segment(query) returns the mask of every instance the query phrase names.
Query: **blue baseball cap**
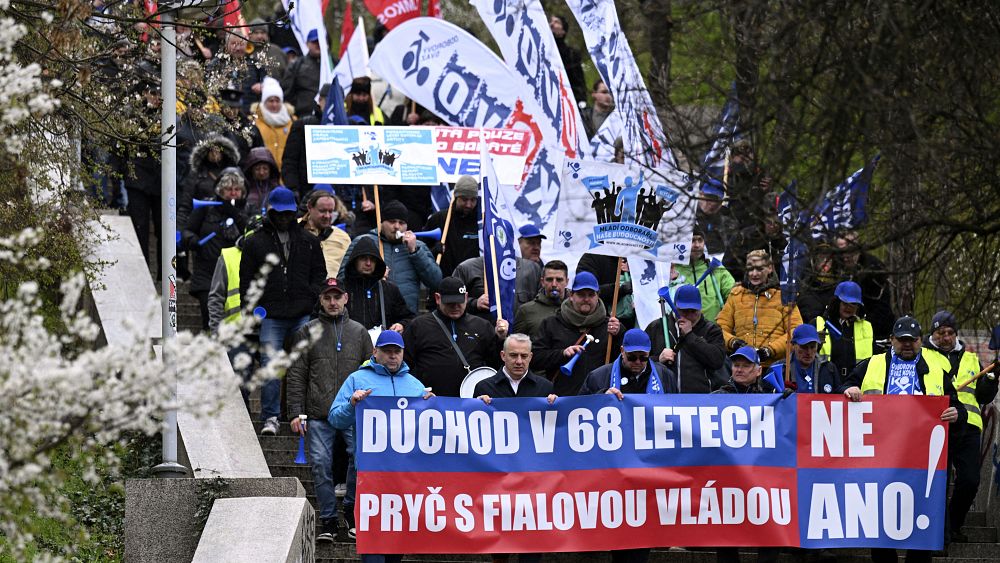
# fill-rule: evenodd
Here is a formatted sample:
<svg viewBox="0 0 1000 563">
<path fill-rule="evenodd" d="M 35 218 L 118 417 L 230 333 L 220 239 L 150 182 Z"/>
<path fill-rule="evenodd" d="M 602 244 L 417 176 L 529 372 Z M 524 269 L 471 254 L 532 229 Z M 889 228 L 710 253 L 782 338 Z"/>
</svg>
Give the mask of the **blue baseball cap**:
<svg viewBox="0 0 1000 563">
<path fill-rule="evenodd" d="M 809 343 L 819 343 L 820 341 L 817 329 L 812 324 L 801 324 L 794 329 L 792 335 L 793 344 L 802 345 Z"/>
<path fill-rule="evenodd" d="M 731 360 L 735 360 L 739 357 L 747 360 L 754 364 L 759 365 L 760 363 L 759 357 L 756 351 L 753 347 L 747 345 L 740 348 L 733 353 L 730 357 Z"/>
<path fill-rule="evenodd" d="M 318 30 L 316 29 L 311 29 L 307 35 L 307 42 L 317 41 L 317 43 L 319 39 L 318 34 Z"/>
<path fill-rule="evenodd" d="M 674 297 L 674 302 L 677 309 L 687 309 L 702 310 L 702 302 L 699 290 L 693 285 L 687 284 L 679 287 L 676 291 Z"/>
<path fill-rule="evenodd" d="M 629 330 L 624 334 L 622 346 L 625 353 L 634 352 L 649 352 L 651 348 L 651 341 L 648 335 L 642 329 L 634 328 Z"/>
<path fill-rule="evenodd" d="M 291 47 L 283 47 L 282 50 L 286 55 L 292 53 L 298 54 L 298 52 L 295 48 Z"/>
<path fill-rule="evenodd" d="M 592 290 L 596 292 L 599 291 L 599 285 L 596 278 L 592 273 L 585 271 L 579 273 L 575 276 L 571 290 L 574 291 L 578 291 L 588 289 Z"/>
<path fill-rule="evenodd" d="M 533 224 L 527 224 L 519 228 L 519 238 L 537 238 L 546 239 L 547 237 L 543 235 L 537 227 Z"/>
<path fill-rule="evenodd" d="M 722 200 L 725 196 L 725 188 L 721 181 L 711 177 L 709 177 L 701 184 L 700 189 L 701 193 L 705 196 L 716 197 Z"/>
<path fill-rule="evenodd" d="M 269 210 L 273 210 L 279 212 L 293 212 L 297 211 L 297 206 L 295 194 L 290 190 L 283 186 L 278 186 L 272 190 L 268 196 L 267 204 Z"/>
<path fill-rule="evenodd" d="M 854 281 L 844 281 L 837 285 L 834 295 L 842 302 L 861 305 L 862 303 L 862 291 L 860 286 Z"/>
<path fill-rule="evenodd" d="M 396 346 L 402 349 L 405 348 L 401 334 L 392 330 L 385 330 L 380 333 L 375 344 L 375 347 L 380 348 L 388 346 Z"/>
</svg>

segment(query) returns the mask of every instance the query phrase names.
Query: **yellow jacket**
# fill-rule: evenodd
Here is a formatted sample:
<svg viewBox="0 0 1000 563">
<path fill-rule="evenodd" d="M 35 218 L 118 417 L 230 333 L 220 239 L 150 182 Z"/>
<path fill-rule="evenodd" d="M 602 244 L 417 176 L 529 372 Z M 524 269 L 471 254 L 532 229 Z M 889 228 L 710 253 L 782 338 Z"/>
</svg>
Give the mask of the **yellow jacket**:
<svg viewBox="0 0 1000 563">
<path fill-rule="evenodd" d="M 789 312 L 781 303 L 781 290 L 773 286 L 756 294 L 741 284 L 734 287 L 716 320 L 722 330 L 727 349 L 734 350 L 733 341 L 739 339 L 756 348 L 766 347 L 773 353 L 767 361 L 762 361 L 762 366 L 766 367 L 775 362 L 784 360 L 786 349 L 786 328 L 791 331 L 803 322 L 797 306 L 791 305 L 791 325 L 786 327 Z"/>
<path fill-rule="evenodd" d="M 294 109 L 291 105 L 286 103 L 285 105 L 289 112 L 291 119 L 286 125 L 279 127 L 275 127 L 268 124 L 263 117 L 258 104 L 254 104 L 251 108 L 251 112 L 263 146 L 267 148 L 273 157 L 279 170 L 281 169 L 283 155 L 287 139 L 293 124 L 296 119 L 294 115 Z"/>
</svg>

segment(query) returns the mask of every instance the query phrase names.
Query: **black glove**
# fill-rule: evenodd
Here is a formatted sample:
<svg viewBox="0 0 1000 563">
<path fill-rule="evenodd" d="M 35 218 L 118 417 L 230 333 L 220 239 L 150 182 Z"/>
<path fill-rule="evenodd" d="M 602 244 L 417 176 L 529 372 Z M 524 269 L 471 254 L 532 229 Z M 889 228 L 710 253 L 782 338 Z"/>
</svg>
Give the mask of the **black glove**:
<svg viewBox="0 0 1000 563">
<path fill-rule="evenodd" d="M 773 354 L 770 348 L 765 347 L 757 348 L 757 353 L 761 361 L 766 361 L 771 358 Z"/>
<path fill-rule="evenodd" d="M 734 339 L 731 343 L 733 351 L 737 350 L 742 347 L 747 345 L 745 341 L 742 340 L 737 338 L 738 339 Z"/>
</svg>

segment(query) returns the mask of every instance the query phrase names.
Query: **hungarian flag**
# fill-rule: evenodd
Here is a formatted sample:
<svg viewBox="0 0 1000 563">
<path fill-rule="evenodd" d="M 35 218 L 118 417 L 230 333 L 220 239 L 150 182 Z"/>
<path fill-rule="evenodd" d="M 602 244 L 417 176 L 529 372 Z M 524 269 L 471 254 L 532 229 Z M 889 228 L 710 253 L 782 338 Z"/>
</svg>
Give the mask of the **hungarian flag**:
<svg viewBox="0 0 1000 563">
<path fill-rule="evenodd" d="M 420 0 L 365 0 L 365 4 L 368 9 L 376 18 L 381 23 L 389 30 L 410 19 L 420 16 Z"/>
<path fill-rule="evenodd" d="M 353 34 L 355 29 L 352 12 L 352 1 L 347 1 L 343 19 L 339 40 L 339 51 L 338 58 L 343 58 L 344 54 L 348 47 L 350 39 Z"/>
</svg>

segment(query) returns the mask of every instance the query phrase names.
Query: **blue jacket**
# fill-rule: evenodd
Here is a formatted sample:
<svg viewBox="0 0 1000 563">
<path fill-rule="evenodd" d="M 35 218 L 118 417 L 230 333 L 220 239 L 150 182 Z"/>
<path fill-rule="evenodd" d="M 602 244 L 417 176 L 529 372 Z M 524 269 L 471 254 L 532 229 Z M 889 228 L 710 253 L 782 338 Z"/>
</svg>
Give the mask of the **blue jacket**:
<svg viewBox="0 0 1000 563">
<path fill-rule="evenodd" d="M 432 254 L 425 244 L 418 240 L 416 246 L 416 250 L 411 254 L 402 240 L 391 242 L 383 239 L 384 262 L 390 271 L 389 280 L 397 285 L 405 300 L 409 309 L 416 314 L 419 308 L 419 299 L 421 282 L 432 292 L 436 291 L 442 277 L 441 271 Z M 363 238 L 367 237 L 372 240 L 378 245 L 377 230 L 373 230 L 369 233 L 355 238 L 348 249 L 346 255 L 351 256 L 356 245 Z M 338 276 L 343 278 L 347 265 L 347 261 L 343 261 Z"/>
<path fill-rule="evenodd" d="M 425 386 L 415 377 L 409 373 L 409 368 L 404 362 L 396 373 L 392 374 L 383 366 L 375 362 L 373 357 L 364 362 L 358 370 L 350 374 L 340 389 L 330 408 L 328 420 L 331 425 L 339 429 L 347 429 L 355 426 L 355 406 L 351 404 L 350 398 L 356 390 L 363 390 L 372 389 L 371 396 L 423 397 Z"/>
</svg>

